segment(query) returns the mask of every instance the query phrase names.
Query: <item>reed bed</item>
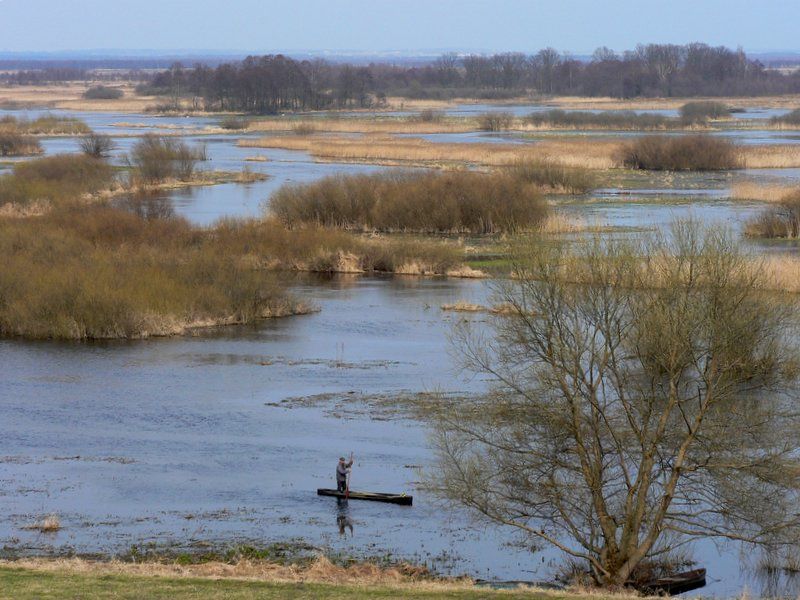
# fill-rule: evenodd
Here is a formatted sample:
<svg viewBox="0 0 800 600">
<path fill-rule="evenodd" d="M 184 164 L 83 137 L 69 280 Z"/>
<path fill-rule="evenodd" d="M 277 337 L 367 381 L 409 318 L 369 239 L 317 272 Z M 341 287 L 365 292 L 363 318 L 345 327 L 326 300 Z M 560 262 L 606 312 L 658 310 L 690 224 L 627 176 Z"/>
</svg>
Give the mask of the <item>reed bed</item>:
<svg viewBox="0 0 800 600">
<path fill-rule="evenodd" d="M 528 183 L 534 184 L 549 191 L 573 194 L 584 194 L 597 187 L 597 179 L 593 173 L 585 169 L 565 166 L 552 159 L 546 158 L 521 160 L 508 167 L 506 171 L 512 176 Z"/>
<path fill-rule="evenodd" d="M 743 166 L 750 169 L 783 168 L 796 168 L 800 167 L 800 146 L 788 144 L 776 145 L 749 146 L 741 148 L 741 154 L 743 162 Z"/>
<path fill-rule="evenodd" d="M 310 184 L 284 186 L 271 198 L 269 211 L 289 228 L 308 224 L 359 231 L 486 234 L 493 233 L 510 233 L 534 228 L 546 216 L 547 206 L 537 187 L 508 171 L 488 174 L 464 171 L 418 173 L 414 172 L 329 177 Z"/>
<path fill-rule="evenodd" d="M 340 118 L 323 117 L 300 119 L 267 119 L 251 121 L 247 131 L 258 132 L 297 132 L 306 131 L 305 136 L 316 132 L 323 133 L 360 133 L 367 134 L 384 133 L 422 134 L 433 133 L 450 133 L 474 131 L 478 128 L 476 120 L 471 119 L 444 117 L 427 120 L 419 116 L 407 117 Z"/>
<path fill-rule="evenodd" d="M 767 202 L 780 202 L 793 192 L 799 191 L 797 186 L 775 185 L 764 185 L 749 181 L 735 183 L 731 187 L 731 198 L 737 200 Z"/>
<path fill-rule="evenodd" d="M 554 165 L 576 168 L 606 169 L 618 166 L 615 157 L 621 146 L 621 142 L 601 139 L 588 142 L 581 140 L 545 140 L 534 145 L 478 143 L 444 143 L 430 142 L 420 138 L 371 135 L 360 138 L 325 136 L 293 137 L 273 136 L 256 139 L 243 139 L 238 142 L 241 147 L 264 148 L 277 148 L 306 151 L 318 159 L 398 165 L 447 166 L 479 165 L 486 166 L 510 166 L 522 161 L 535 161 L 548 160 Z"/>
</svg>

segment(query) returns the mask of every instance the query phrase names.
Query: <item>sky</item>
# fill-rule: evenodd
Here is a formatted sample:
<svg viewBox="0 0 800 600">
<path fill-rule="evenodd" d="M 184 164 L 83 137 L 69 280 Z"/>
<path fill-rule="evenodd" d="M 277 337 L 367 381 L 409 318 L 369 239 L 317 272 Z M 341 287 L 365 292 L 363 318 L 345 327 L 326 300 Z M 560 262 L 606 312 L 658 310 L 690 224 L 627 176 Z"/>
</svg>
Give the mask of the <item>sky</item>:
<svg viewBox="0 0 800 600">
<path fill-rule="evenodd" d="M 322 50 L 368 52 L 405 51 L 532 51 L 548 46 L 582 55 L 603 44 L 617 50 L 632 49 L 638 42 L 683 43 L 702 41 L 712 45 L 741 46 L 752 52 L 776 50 L 800 51 L 800 0 L 320 0 L 0 0 L 0 51 L 41 52 L 108 49 L 131 50 L 208 50 L 253 52 Z"/>
</svg>

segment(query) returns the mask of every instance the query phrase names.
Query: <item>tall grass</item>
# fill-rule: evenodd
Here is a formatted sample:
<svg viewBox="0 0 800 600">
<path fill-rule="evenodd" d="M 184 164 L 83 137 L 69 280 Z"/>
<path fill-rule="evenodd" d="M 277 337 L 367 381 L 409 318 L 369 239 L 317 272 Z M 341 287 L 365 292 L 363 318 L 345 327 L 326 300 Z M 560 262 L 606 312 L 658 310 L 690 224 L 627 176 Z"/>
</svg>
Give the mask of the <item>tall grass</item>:
<svg viewBox="0 0 800 600">
<path fill-rule="evenodd" d="M 724 139 L 702 135 L 691 135 L 671 137 L 654 135 L 639 138 L 623 147 L 620 158 L 625 167 L 637 169 L 677 171 L 698 171 L 734 169 L 741 167 L 741 160 L 736 145 Z"/>
<path fill-rule="evenodd" d="M 561 191 L 572 194 L 583 194 L 589 192 L 597 186 L 596 176 L 585 169 L 565 166 L 549 158 L 541 159 L 525 159 L 517 161 L 507 168 L 507 172 L 516 178 L 528 183 L 547 188 L 556 191 Z"/>
<path fill-rule="evenodd" d="M 555 109 L 547 111 L 532 113 L 525 118 L 525 122 L 536 127 L 571 128 L 577 129 L 592 128 L 630 130 L 666 129 L 680 124 L 672 120 L 660 115 L 644 113 L 640 114 L 633 111 L 606 111 L 600 112 L 578 111 L 567 111 Z"/>
<path fill-rule="evenodd" d="M 547 206 L 536 186 L 505 172 L 486 174 L 463 171 L 439 173 L 417 173 L 413 172 L 329 177 L 311 184 L 283 186 L 271 199 L 269 211 L 288 227 L 310 224 L 355 230 L 422 232 L 497 233 L 533 228 L 546 214 Z"/>
<path fill-rule="evenodd" d="M 173 138 L 151 135 L 146 135 L 133 147 L 128 158 L 128 163 L 132 167 L 135 180 L 148 184 L 158 183 L 170 179 L 175 179 L 186 181 L 192 178 L 198 161 L 206 159 L 205 150 L 201 148 L 193 148 L 184 142 Z"/>
<path fill-rule="evenodd" d="M 680 118 L 684 123 L 689 124 L 703 123 L 709 120 L 729 117 L 731 113 L 730 107 L 723 103 L 714 101 L 695 101 L 684 104 L 680 109 Z"/>
<path fill-rule="evenodd" d="M 103 160 L 83 155 L 68 155 L 64 154 L 46 157 L 22 163 L 16 164 L 12 173 L 0 176 L 0 205 L 11 204 L 22 206 L 35 202 L 43 202 L 53 204 L 76 200 L 87 194 L 92 194 L 111 185 L 114 179 L 114 170 Z"/>
</svg>

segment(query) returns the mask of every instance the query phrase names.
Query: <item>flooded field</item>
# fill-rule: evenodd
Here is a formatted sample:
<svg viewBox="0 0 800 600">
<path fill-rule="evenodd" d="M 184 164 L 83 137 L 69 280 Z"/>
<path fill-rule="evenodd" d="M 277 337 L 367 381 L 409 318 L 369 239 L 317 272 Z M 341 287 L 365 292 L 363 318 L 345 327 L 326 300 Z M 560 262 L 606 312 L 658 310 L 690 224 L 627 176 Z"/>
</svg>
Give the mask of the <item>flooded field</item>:
<svg viewBox="0 0 800 600">
<path fill-rule="evenodd" d="M 462 374 L 448 339 L 453 323 L 464 315 L 442 311 L 440 305 L 460 301 L 490 304 L 490 282 L 437 279 L 358 277 L 319 278 L 297 277 L 291 289 L 321 309 L 312 315 L 273 320 L 255 327 L 222 329 L 191 337 L 131 342 L 78 344 L 0 340 L 0 407 L 4 434 L 0 440 L 0 555 L 129 552 L 132 546 L 196 549 L 297 539 L 346 555 L 407 557 L 426 562 L 442 572 L 505 579 L 544 579 L 551 576 L 560 555 L 510 546 L 506 532 L 472 523 L 462 511 L 443 507 L 414 487 L 431 458 L 426 425 L 385 408 L 394 398 L 422 392 L 477 393 L 488 384 Z M 95 130 L 115 137 L 117 162 L 143 132 L 192 132 L 187 141 L 205 145 L 210 159 L 202 168 L 234 171 L 246 168 L 270 176 L 263 182 L 209 186 L 168 192 L 160 198 L 189 220 L 206 226 L 223 217 L 258 216 L 274 191 L 287 182 L 306 183 L 331 174 L 372 172 L 389 167 L 317 162 L 305 152 L 237 147 L 238 134 L 193 135 L 217 119 L 75 112 Z M 730 200 L 730 185 L 736 177 L 797 183 L 800 170 L 751 171 L 737 176 L 691 175 L 668 181 L 630 181 L 580 198 L 556 201 L 566 211 L 624 232 L 661 229 L 676 217 L 692 216 L 738 229 L 764 205 Z M 770 585 L 785 593 L 796 593 L 791 582 L 758 580 L 737 546 L 719 548 L 705 543 L 694 548 L 695 559 L 709 570 L 709 585 L 702 593 L 725 596 Z M 314 494 L 317 487 L 332 487 L 336 457 L 355 451 L 353 487 L 414 494 L 414 508 L 354 502 L 345 507 Z M 729 133 L 742 143 L 797 142 L 800 136 L 786 132 L 741 130 Z M 508 141 L 509 137 L 474 133 L 421 136 L 436 141 Z M 28 529 L 39 517 L 58 513 L 64 529 L 53 535 Z M 79 151 L 75 138 L 59 137 L 42 141 L 47 154 Z M 530 112 L 536 107 L 467 105 L 451 109 L 452 114 L 506 110 Z M 772 116 L 776 111 L 754 109 L 740 115 L 756 118 Z M 37 117 L 36 111 L 10 111 L 18 116 Z M 466 318 L 480 322 L 486 316 L 469 314 Z M 529 138 L 510 138 L 521 143 L 536 143 Z M 148 127 L 121 126 L 117 123 L 139 123 Z"/>
</svg>

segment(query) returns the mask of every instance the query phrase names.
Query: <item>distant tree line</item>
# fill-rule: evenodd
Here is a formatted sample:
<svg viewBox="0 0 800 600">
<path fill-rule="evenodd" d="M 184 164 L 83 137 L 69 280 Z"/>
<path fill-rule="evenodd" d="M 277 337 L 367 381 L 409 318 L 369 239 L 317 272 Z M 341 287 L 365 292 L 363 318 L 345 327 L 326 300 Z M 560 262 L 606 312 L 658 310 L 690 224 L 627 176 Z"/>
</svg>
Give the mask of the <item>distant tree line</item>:
<svg viewBox="0 0 800 600">
<path fill-rule="evenodd" d="M 608 48 L 598 48 L 589 59 L 579 59 L 547 47 L 534 54 L 506 53 L 491 55 L 467 55 L 445 54 L 426 65 L 376 63 L 358 65 L 320 60 L 296 60 L 283 55 L 251 56 L 241 61 L 224 63 L 212 66 L 201 62 L 188 69 L 178 62 L 162 72 L 137 74 L 143 78 L 142 92 L 178 98 L 190 96 L 210 110 L 230 110 L 257 113 L 348 107 L 364 108 L 380 104 L 390 95 L 412 98 L 508 98 L 522 94 L 600 96 L 624 98 L 666 96 L 729 96 L 762 95 L 800 92 L 800 71 L 788 74 L 766 68 L 761 62 L 747 58 L 744 51 L 696 43 L 686 45 L 650 44 L 619 54 Z M 79 69 L 64 68 L 8 73 L 0 77 L 11 83 L 35 83 L 87 78 L 90 74 Z"/>
<path fill-rule="evenodd" d="M 36 85 L 54 83 L 80 81 L 141 81 L 150 76 L 138 70 L 117 70 L 99 69 L 99 70 L 67 66 L 53 67 L 25 70 L 10 70 L 3 73 L 0 65 L 0 83 L 15 85 Z"/>
</svg>

